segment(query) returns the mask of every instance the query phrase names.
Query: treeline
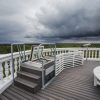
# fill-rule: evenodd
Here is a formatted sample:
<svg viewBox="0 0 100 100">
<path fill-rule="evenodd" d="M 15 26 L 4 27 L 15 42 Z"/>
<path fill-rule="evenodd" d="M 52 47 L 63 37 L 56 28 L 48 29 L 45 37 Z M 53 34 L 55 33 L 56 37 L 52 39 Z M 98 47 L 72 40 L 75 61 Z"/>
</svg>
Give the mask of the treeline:
<svg viewBox="0 0 100 100">
<path fill-rule="evenodd" d="M 83 47 L 83 46 L 82 42 L 81 44 L 77 43 L 78 44 L 74 43 L 57 43 L 56 46 L 58 48 L 62 48 L 75 47 Z M 11 52 L 11 45 L 7 44 L 0 44 L 0 54 L 12 53 Z M 100 48 L 100 44 L 92 44 L 88 47 L 91 47 Z M 28 50 L 30 50 L 32 45 L 30 44 L 26 45 L 25 44 L 25 49 Z M 18 50 L 17 46 L 13 46 L 14 52 L 18 52 Z M 22 45 L 20 46 L 21 50 L 23 50 L 23 46 Z M 48 48 L 49 46 L 50 45 L 45 45 L 45 48 Z"/>
<path fill-rule="evenodd" d="M 11 53 L 11 45 L 7 44 L 0 44 L 0 54 L 4 54 Z M 14 52 L 18 52 L 18 47 L 17 46 L 13 46 L 13 48 Z M 31 49 L 31 45 L 26 45 L 25 48 L 26 50 L 30 50 Z M 21 50 L 25 50 L 24 49 L 22 45 L 20 46 Z"/>
<path fill-rule="evenodd" d="M 64 48 L 71 47 L 85 47 L 83 45 L 85 44 L 82 43 L 58 43 L 57 46 L 59 48 L 63 48 L 66 47 Z M 100 44 L 92 44 L 88 47 L 90 47 L 93 48 L 91 47 L 96 48 L 100 48 Z"/>
</svg>

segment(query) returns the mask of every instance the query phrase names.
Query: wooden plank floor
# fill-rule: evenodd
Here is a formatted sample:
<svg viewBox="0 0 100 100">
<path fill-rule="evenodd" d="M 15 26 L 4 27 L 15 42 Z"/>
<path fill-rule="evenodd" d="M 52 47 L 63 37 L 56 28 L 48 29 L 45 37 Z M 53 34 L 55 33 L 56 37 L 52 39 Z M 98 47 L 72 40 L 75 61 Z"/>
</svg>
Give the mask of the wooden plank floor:
<svg viewBox="0 0 100 100">
<path fill-rule="evenodd" d="M 100 87 L 94 87 L 93 84 L 93 68 L 99 65 L 100 65 L 100 62 L 96 61 L 87 61 L 87 62 L 85 61 L 83 66 L 78 67 L 74 68 L 66 69 L 59 74 L 55 79 L 48 87 L 43 90 L 40 90 L 38 93 L 34 94 L 30 93 L 12 85 L 13 86 L 11 86 L 5 91 L 1 94 L 2 100 L 100 100 Z"/>
</svg>

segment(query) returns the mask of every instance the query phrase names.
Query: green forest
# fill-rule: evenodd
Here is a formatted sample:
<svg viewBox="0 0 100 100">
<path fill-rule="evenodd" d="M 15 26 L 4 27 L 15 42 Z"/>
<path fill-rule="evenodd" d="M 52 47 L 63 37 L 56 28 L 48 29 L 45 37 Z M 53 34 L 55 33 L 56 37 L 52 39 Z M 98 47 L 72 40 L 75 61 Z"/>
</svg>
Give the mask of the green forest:
<svg viewBox="0 0 100 100">
<path fill-rule="evenodd" d="M 58 48 L 65 48 L 74 47 L 72 48 L 77 47 L 83 47 L 83 44 L 75 43 L 57 43 L 56 46 Z M 7 44 L 0 44 L 0 54 L 6 54 L 11 52 L 11 45 Z M 100 48 L 100 44 L 92 44 L 88 47 L 91 47 Z M 33 44 L 27 44 L 29 45 L 25 45 L 25 48 L 26 50 L 30 50 L 32 45 Z M 14 52 L 18 52 L 18 50 L 17 46 L 13 46 L 14 50 Z M 21 44 L 20 48 L 21 46 L 21 50 L 23 50 L 23 46 Z M 45 45 L 45 48 L 50 47 L 47 45 Z"/>
</svg>

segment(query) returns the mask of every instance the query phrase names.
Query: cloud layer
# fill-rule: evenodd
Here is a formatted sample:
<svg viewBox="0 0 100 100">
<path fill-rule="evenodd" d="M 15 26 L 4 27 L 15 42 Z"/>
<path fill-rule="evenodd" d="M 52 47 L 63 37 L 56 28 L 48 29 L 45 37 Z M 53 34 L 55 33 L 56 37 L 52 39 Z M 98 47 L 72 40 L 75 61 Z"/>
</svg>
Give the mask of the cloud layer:
<svg viewBox="0 0 100 100">
<path fill-rule="evenodd" d="M 85 41 L 85 37 L 91 40 L 93 38 L 94 40 L 97 36 L 98 39 L 100 35 L 100 12 L 99 14 L 100 8 L 100 0 L 55 0 L 28 0 L 30 1 L 24 0 L 0 0 L 0 41 L 31 41 L 35 42 L 46 41 L 54 42 L 59 41 L 59 42 L 67 39 L 71 39 L 75 38 L 80 40 L 80 38 L 84 39 Z"/>
</svg>

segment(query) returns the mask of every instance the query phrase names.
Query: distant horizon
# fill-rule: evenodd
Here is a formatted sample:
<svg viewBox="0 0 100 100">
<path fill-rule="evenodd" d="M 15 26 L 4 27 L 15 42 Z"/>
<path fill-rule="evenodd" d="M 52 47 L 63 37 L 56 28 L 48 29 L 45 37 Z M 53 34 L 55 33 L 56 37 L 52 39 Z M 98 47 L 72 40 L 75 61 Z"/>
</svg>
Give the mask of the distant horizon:
<svg viewBox="0 0 100 100">
<path fill-rule="evenodd" d="M 18 44 L 23 43 L 31 43 L 29 44 L 34 43 L 79 43 L 77 44 L 81 43 L 79 44 L 83 43 L 87 43 L 100 44 L 100 43 L 99 39 L 97 42 L 97 40 L 93 41 L 95 40 L 64 40 L 66 41 L 62 41 L 58 42 L 60 41 L 56 42 L 43 42 L 29 41 L 24 42 L 26 41 L 8 41 L 0 42 L 0 44 L 9 44 L 20 43 Z"/>
</svg>

